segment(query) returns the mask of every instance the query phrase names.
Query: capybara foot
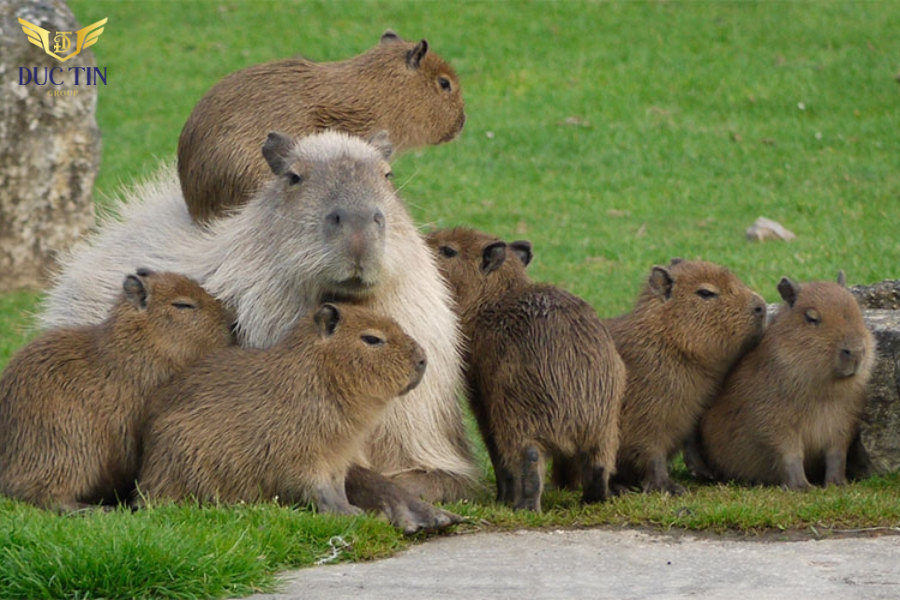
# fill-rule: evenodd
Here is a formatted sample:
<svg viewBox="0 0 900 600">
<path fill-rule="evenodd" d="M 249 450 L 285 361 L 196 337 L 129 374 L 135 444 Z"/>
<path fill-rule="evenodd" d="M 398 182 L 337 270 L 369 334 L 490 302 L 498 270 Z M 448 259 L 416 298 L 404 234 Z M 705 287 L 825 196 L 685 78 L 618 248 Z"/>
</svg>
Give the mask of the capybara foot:
<svg viewBox="0 0 900 600">
<path fill-rule="evenodd" d="M 421 500 L 389 479 L 373 471 L 354 465 L 348 472 L 346 483 L 346 491 L 350 503 L 363 509 L 381 512 L 391 523 L 406 535 L 411 535 L 421 531 L 434 531 L 462 522 L 462 517 L 435 507 Z"/>
<path fill-rule="evenodd" d="M 402 487 L 416 497 L 428 502 L 454 502 L 468 498 L 472 492 L 471 482 L 457 474 L 439 470 L 429 471 L 418 469 L 413 469 L 393 475 L 390 479 Z"/>
<path fill-rule="evenodd" d="M 582 502 L 586 504 L 603 502 L 607 500 L 610 494 L 608 471 L 601 465 L 596 467 L 588 467 L 584 475 L 583 491 Z"/>
</svg>

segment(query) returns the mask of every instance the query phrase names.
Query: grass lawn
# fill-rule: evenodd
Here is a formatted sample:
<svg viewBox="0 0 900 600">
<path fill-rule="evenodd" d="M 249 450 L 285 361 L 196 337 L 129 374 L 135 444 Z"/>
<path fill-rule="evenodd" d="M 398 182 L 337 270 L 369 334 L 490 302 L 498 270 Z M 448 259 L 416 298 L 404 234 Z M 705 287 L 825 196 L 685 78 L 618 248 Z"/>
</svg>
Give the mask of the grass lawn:
<svg viewBox="0 0 900 600">
<path fill-rule="evenodd" d="M 900 3 L 892 1 L 595 2 L 591 1 L 423 2 L 387 0 L 327 2 L 192 2 L 69 0 L 81 26 L 110 18 L 94 50 L 108 83 L 100 89 L 97 116 L 103 135 L 103 156 L 95 193 L 98 203 L 109 202 L 123 183 L 153 172 L 158 161 L 173 157 L 180 129 L 195 102 L 221 76 L 254 63 L 299 54 L 321 61 L 346 59 L 372 46 L 387 27 L 410 39 L 424 38 L 459 71 L 469 118 L 460 140 L 404 155 L 394 165 L 396 180 L 416 219 L 423 224 L 476 226 L 508 239 L 527 238 L 535 244 L 534 279 L 560 284 L 592 303 L 602 317 L 627 311 L 649 267 L 677 256 L 724 263 L 771 302 L 779 299 L 774 286 L 783 274 L 797 280 L 831 279 L 843 268 L 851 285 L 900 278 L 900 90 L 896 35 L 900 28 Z M 224 597 L 268 588 L 277 569 L 310 564 L 330 554 L 329 540 L 338 535 L 349 543 L 338 559 L 365 560 L 386 555 L 410 543 L 377 518 L 326 518 L 276 505 L 231 508 L 161 507 L 137 513 L 115 512 L 63 518 L 0 499 L 0 596 L 26 598 L 77 597 Z M 680 466 L 675 474 L 690 488 L 685 498 L 630 494 L 601 506 L 580 507 L 574 494 L 549 493 L 543 515 L 517 515 L 490 502 L 490 467 L 482 452 L 486 489 L 480 499 L 447 507 L 470 518 L 458 531 L 526 527 L 645 526 L 754 534 L 900 527 L 900 476 L 805 493 L 693 484 Z M 39 295 L 22 292 L 0 296 L 0 367 L 32 334 L 29 319 Z M 793 243 L 746 242 L 743 231 L 760 215 L 775 219 L 798 235 Z"/>
</svg>

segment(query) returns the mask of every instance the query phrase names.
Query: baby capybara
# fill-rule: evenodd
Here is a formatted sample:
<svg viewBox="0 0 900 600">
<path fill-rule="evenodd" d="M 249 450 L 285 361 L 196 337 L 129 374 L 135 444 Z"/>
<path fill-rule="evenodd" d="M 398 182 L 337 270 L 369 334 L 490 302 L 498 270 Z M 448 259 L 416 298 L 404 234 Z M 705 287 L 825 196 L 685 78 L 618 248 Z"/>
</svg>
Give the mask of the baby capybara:
<svg viewBox="0 0 900 600">
<path fill-rule="evenodd" d="M 625 385 L 625 367 L 606 328 L 586 302 L 555 286 L 530 282 L 525 270 L 532 257 L 531 243 L 521 241 L 506 243 L 476 230 L 457 228 L 432 232 L 427 239 L 438 260 L 438 267 L 452 289 L 466 345 L 464 365 L 472 406 L 496 473 L 499 501 L 510 503 L 517 509 L 540 510 L 547 455 L 571 461 L 576 466 L 585 502 L 604 501 L 608 496 L 610 476 L 614 469 L 618 440 L 618 416 Z"/>
<path fill-rule="evenodd" d="M 209 352 L 232 344 L 232 316 L 196 283 L 180 275 L 140 270 L 124 279 L 123 292 L 107 320 L 98 325 L 48 331 L 22 349 L 12 358 L 0 379 L 0 493 L 47 508 L 74 510 L 91 505 L 126 500 L 134 484 L 139 462 L 138 434 L 148 395 L 179 371 Z"/>
<path fill-rule="evenodd" d="M 426 360 L 423 349 L 392 320 L 358 306 L 325 304 L 303 318 L 283 341 L 268 349 L 233 348 L 212 354 L 156 393 L 151 402 L 151 414 L 144 439 L 144 459 L 139 481 L 140 492 L 147 498 L 194 498 L 200 501 L 251 502 L 276 498 L 287 504 L 313 502 L 320 511 L 347 514 L 360 512 L 346 500 L 345 479 L 350 463 L 360 458 L 364 438 L 383 413 L 390 400 L 413 389 L 424 375 Z"/>
<path fill-rule="evenodd" d="M 777 287 L 785 303 L 780 306 L 760 344 L 743 358 L 729 377 L 723 389 L 701 420 L 701 436 L 704 459 L 717 477 L 745 482 L 778 485 L 791 489 L 804 489 L 810 487 L 810 480 L 839 485 L 844 483 L 848 447 L 856 431 L 865 400 L 865 389 L 875 361 L 875 341 L 865 324 L 857 301 L 845 287 L 842 272 L 836 282 L 812 282 L 801 285 L 783 277 Z"/>
<path fill-rule="evenodd" d="M 685 489 L 669 478 L 668 463 L 697 425 L 700 416 L 737 360 L 757 343 L 765 328 L 766 309 L 764 300 L 724 267 L 709 262 L 674 259 L 666 266 L 654 266 L 632 312 L 605 321 L 629 372 L 620 421 L 620 445 L 613 484 L 617 491 L 637 487 L 646 492 L 655 490 L 680 495 Z"/>
</svg>

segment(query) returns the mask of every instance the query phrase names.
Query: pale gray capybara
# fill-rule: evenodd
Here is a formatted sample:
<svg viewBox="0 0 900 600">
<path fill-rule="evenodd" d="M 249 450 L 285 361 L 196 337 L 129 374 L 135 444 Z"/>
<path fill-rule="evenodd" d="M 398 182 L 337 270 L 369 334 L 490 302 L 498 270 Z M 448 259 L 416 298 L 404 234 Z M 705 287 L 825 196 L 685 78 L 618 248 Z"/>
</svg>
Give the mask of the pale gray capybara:
<svg viewBox="0 0 900 600">
<path fill-rule="evenodd" d="M 178 170 L 185 201 L 194 220 L 204 224 L 244 204 L 269 180 L 269 169 L 257 150 L 273 126 L 294 138 L 330 129 L 367 137 L 386 130 L 398 154 L 408 149 L 450 141 L 459 135 L 465 122 L 464 104 L 458 78 L 451 66 L 432 51 L 427 41 L 407 42 L 388 29 L 377 46 L 353 58 L 337 62 L 319 63 L 299 58 L 280 60 L 252 66 L 228 75 L 210 89 L 193 110 L 182 131 L 178 147 Z"/>
<path fill-rule="evenodd" d="M 354 515 L 361 510 L 349 504 L 345 491 L 345 477 L 352 461 L 357 460 L 365 437 L 383 413 L 389 401 L 412 390 L 421 380 L 427 366 L 424 350 L 391 319 L 357 306 L 325 304 L 299 322 L 285 339 L 268 349 L 231 348 L 209 355 L 156 392 L 150 403 L 150 415 L 143 438 L 144 455 L 139 482 L 140 493 L 146 498 L 195 499 L 202 502 L 252 502 L 275 499 L 288 504 L 312 502 L 320 511 Z"/>
<path fill-rule="evenodd" d="M 743 358 L 731 374 L 721 392 L 701 419 L 700 435 L 704 459 L 714 475 L 721 479 L 775 485 L 798 490 L 810 487 L 810 479 L 828 485 L 845 483 L 847 451 L 856 431 L 865 400 L 865 389 L 875 361 L 875 341 L 864 322 L 857 300 L 845 287 L 842 272 L 836 282 L 811 282 L 800 285 L 784 277 L 777 286 L 783 300 L 760 344 Z"/>
<path fill-rule="evenodd" d="M 628 378 L 620 420 L 620 446 L 617 458 L 617 468 L 612 483 L 617 493 L 636 486 L 645 492 L 660 491 L 677 495 L 684 492 L 684 487 L 671 480 L 668 464 L 697 425 L 702 413 L 735 363 L 758 342 L 765 328 L 766 307 L 763 299 L 726 268 L 709 262 L 673 259 L 669 265 L 653 267 L 632 311 L 621 317 L 604 320 L 627 367 Z"/>
<path fill-rule="evenodd" d="M 68 511 L 102 503 L 109 504 L 129 500 L 139 465 L 138 436 L 149 394 L 208 352 L 231 345 L 233 316 L 196 283 L 180 275 L 139 270 L 123 279 L 122 291 L 106 320 L 96 325 L 48 331 L 20 350 L 10 361 L 0 379 L 0 494 L 44 507 Z"/>
<path fill-rule="evenodd" d="M 425 529 L 447 520 L 429 501 L 451 501 L 468 496 L 478 471 L 472 459 L 458 397 L 462 384 L 458 329 L 449 294 L 430 253 L 391 182 L 390 143 L 382 134 L 366 140 L 334 131 L 294 139 L 271 133 L 261 153 L 271 170 L 271 180 L 263 190 L 232 215 L 205 226 L 195 224 L 188 213 L 175 174 L 169 169 L 133 191 L 117 207 L 121 217 L 101 224 L 98 231 L 61 260 L 60 273 L 47 295 L 40 318 L 46 327 L 98 322 L 115 299 L 115 282 L 136 263 L 189 274 L 236 313 L 238 342 L 244 347 L 269 348 L 290 333 L 299 318 L 325 301 L 352 300 L 394 320 L 424 348 L 430 364 L 419 387 L 392 402 L 365 442 L 364 463 L 351 467 L 347 482 L 347 494 L 353 505 L 384 510 L 400 528 L 409 529 L 408 516 Z"/>
<path fill-rule="evenodd" d="M 625 366 L 610 335 L 590 305 L 556 286 L 531 282 L 525 271 L 532 258 L 531 243 L 523 241 L 508 243 L 473 229 L 456 228 L 431 232 L 427 239 L 438 259 L 438 266 L 453 291 L 465 342 L 464 368 L 472 407 L 494 467 L 499 499 L 517 508 L 540 511 L 547 455 L 573 462 L 585 502 L 605 501 L 609 495 L 609 478 L 615 468 L 619 412 L 626 381 Z"/>
</svg>

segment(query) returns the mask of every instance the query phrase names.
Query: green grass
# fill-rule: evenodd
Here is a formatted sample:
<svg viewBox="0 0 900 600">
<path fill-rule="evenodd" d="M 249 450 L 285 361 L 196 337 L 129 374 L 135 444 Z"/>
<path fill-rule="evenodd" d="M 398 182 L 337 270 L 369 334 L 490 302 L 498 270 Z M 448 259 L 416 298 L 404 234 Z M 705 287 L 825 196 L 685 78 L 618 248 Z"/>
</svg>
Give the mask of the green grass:
<svg viewBox="0 0 900 600">
<path fill-rule="evenodd" d="M 408 38 L 428 37 L 433 49 L 452 62 L 461 77 L 469 119 L 459 141 L 407 154 L 395 162 L 396 180 L 419 223 L 473 225 L 508 239 L 528 238 L 535 246 L 534 279 L 560 284 L 590 301 L 603 317 L 627 311 L 649 267 L 675 256 L 723 262 L 772 302 L 778 278 L 831 279 L 843 268 L 852 284 L 900 278 L 900 155 L 896 39 L 900 24 L 900 3 L 890 1 L 670 2 L 420 2 L 389 0 L 329 2 L 182 2 L 69 0 L 82 26 L 109 17 L 104 34 L 92 49 L 109 76 L 99 98 L 97 118 L 103 134 L 103 157 L 95 191 L 98 202 L 107 202 L 123 183 L 153 172 L 158 161 L 173 157 L 181 127 L 195 102 L 220 77 L 246 65 L 299 53 L 317 60 L 339 60 L 369 49 L 388 27 Z M 388 554 L 409 543 L 377 518 L 329 519 L 275 505 L 230 508 L 162 507 L 146 511 L 61 517 L 0 500 L 0 597 L 221 597 L 268 589 L 278 568 L 308 565 L 328 553 L 328 539 L 339 534 L 352 543 L 341 559 L 365 560 Z M 749 534 L 809 534 L 900 525 L 900 476 L 800 494 L 771 489 L 697 485 L 679 468 L 676 474 L 690 490 L 683 498 L 631 494 L 600 506 L 580 507 L 575 494 L 548 492 L 543 515 L 518 514 L 493 504 L 490 493 L 449 508 L 470 518 L 458 531 L 549 527 L 640 526 Z M 0 296 L 0 367 L 31 335 L 29 317 L 39 296 L 23 292 Z M 761 215 L 776 219 L 799 235 L 794 243 L 748 244 L 743 230 Z M 486 486 L 492 476 L 482 451 Z"/>
</svg>

